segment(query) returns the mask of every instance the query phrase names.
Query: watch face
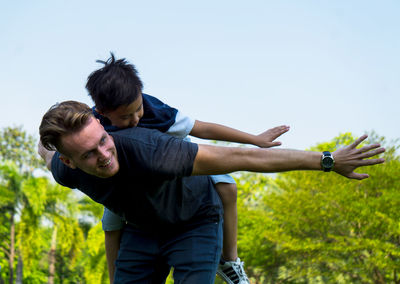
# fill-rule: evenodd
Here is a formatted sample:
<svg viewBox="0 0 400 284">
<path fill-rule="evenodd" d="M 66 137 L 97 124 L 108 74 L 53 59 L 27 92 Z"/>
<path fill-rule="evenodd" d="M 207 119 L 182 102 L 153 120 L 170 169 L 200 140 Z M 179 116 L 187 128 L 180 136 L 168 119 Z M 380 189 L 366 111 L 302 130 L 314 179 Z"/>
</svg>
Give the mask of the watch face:
<svg viewBox="0 0 400 284">
<path fill-rule="evenodd" d="M 329 168 L 333 166 L 333 159 L 330 157 L 324 157 L 322 160 L 322 162 L 323 166 Z"/>
</svg>

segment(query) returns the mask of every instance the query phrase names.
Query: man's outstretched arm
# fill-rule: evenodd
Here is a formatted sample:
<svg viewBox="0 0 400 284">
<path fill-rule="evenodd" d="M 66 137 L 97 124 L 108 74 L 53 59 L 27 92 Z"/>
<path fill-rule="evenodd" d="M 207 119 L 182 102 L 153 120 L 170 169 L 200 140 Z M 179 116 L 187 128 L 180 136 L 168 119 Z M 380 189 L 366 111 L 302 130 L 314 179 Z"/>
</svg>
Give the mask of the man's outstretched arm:
<svg viewBox="0 0 400 284">
<path fill-rule="evenodd" d="M 279 149 L 242 148 L 234 147 L 223 147 L 207 145 L 200 145 L 195 160 L 192 175 L 197 175 L 220 174 L 241 171 L 264 172 L 264 173 L 288 171 L 293 170 L 321 170 L 321 160 L 322 154 L 319 152 Z M 356 147 L 368 137 L 365 134 L 350 145 L 337 150 L 332 153 L 335 160 L 334 171 L 343 176 L 354 179 L 365 179 L 369 175 L 356 173 L 354 171 L 357 167 L 373 165 L 383 163 L 384 159 L 380 158 L 368 159 L 386 151 L 377 144 L 372 144 L 364 146 L 358 149 Z"/>
</svg>

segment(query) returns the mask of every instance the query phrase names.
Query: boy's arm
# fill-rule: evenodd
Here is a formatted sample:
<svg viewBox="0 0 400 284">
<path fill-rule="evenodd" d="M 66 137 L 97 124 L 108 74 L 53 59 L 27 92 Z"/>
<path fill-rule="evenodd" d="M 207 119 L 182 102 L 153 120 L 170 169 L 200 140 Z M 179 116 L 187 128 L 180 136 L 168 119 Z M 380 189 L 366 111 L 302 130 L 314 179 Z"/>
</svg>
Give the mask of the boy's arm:
<svg viewBox="0 0 400 284">
<path fill-rule="evenodd" d="M 219 147 L 208 145 L 199 145 L 198 152 L 195 159 L 193 168 L 192 175 L 222 174 L 236 171 L 269 172 L 278 172 L 294 170 L 321 170 L 321 160 L 322 154 L 318 152 L 305 151 L 282 149 L 270 149 L 230 147 Z M 386 151 L 377 144 L 373 144 L 364 146 L 359 149 L 355 148 L 368 136 L 364 135 L 348 146 L 342 148 L 332 153 L 335 160 L 333 171 L 348 178 L 357 179 L 363 179 L 368 177 L 368 175 L 353 172 L 357 167 L 383 163 L 384 159 L 380 158 L 372 159 L 367 159 Z"/>
<path fill-rule="evenodd" d="M 289 130 L 289 127 L 284 125 L 273 128 L 266 131 L 258 135 L 254 135 L 235 129 L 222 125 L 213 123 L 205 122 L 200 121 L 196 120 L 192 129 L 190 133 L 192 136 L 204 139 L 218 140 L 223 141 L 233 142 L 245 144 L 250 144 L 264 148 L 278 146 L 282 144 L 279 142 L 273 142 L 276 138 L 280 136 Z"/>
</svg>

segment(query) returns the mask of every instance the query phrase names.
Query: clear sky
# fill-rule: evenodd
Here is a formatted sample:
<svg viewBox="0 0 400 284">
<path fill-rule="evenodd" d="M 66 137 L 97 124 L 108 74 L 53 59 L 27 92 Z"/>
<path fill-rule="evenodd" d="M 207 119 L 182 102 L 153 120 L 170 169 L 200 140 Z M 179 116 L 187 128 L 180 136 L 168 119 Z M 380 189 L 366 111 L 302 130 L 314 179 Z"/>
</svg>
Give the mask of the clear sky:
<svg viewBox="0 0 400 284">
<path fill-rule="evenodd" d="M 291 125 L 291 130 L 281 140 L 285 147 L 303 149 L 320 142 L 326 141 L 343 132 L 351 132 L 358 136 L 371 129 L 390 139 L 399 138 L 400 74 L 400 1 L 353 1 L 349 0 L 327 1 L 250 1 L 205 0 L 199 1 L 99 1 L 39 1 L 2 1 L 0 12 L 0 52 L 1 56 L 0 81 L 1 106 L 0 127 L 22 125 L 27 132 L 36 136 L 42 115 L 54 103 L 71 99 L 92 104 L 84 87 L 88 75 L 100 66 L 95 60 L 107 59 L 111 50 L 119 58 L 124 57 L 136 66 L 145 85 L 144 92 L 157 97 L 196 119 L 220 123 L 253 133 L 259 133 L 273 126 L 284 124 Z"/>
</svg>

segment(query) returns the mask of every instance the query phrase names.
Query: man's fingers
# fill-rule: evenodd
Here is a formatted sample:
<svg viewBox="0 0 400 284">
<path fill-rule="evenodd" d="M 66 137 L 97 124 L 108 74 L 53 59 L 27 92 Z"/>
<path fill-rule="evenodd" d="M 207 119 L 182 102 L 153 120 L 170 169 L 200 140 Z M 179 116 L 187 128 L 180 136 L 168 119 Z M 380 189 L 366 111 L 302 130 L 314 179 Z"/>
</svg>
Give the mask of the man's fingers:
<svg viewBox="0 0 400 284">
<path fill-rule="evenodd" d="M 384 148 L 377 148 L 379 149 L 369 150 L 368 151 L 361 154 L 359 155 L 360 159 L 364 159 L 372 157 L 376 155 L 378 155 L 386 151 L 385 150 Z"/>
<path fill-rule="evenodd" d="M 369 136 L 367 135 L 363 135 L 356 140 L 356 141 L 349 145 L 351 146 L 348 147 L 352 148 L 355 148 L 363 141 Z"/>
<path fill-rule="evenodd" d="M 369 159 L 361 160 L 357 163 L 358 165 L 356 166 L 367 166 L 379 164 L 384 163 L 385 159 L 381 158 L 377 159 Z"/>
<path fill-rule="evenodd" d="M 352 172 L 352 173 L 348 175 L 348 178 L 360 180 L 370 177 L 369 176 L 368 174 L 363 174 Z"/>
<path fill-rule="evenodd" d="M 372 144 L 364 146 L 359 149 L 358 149 L 360 153 L 370 151 L 372 149 L 378 148 L 382 145 L 378 144 Z"/>
</svg>

